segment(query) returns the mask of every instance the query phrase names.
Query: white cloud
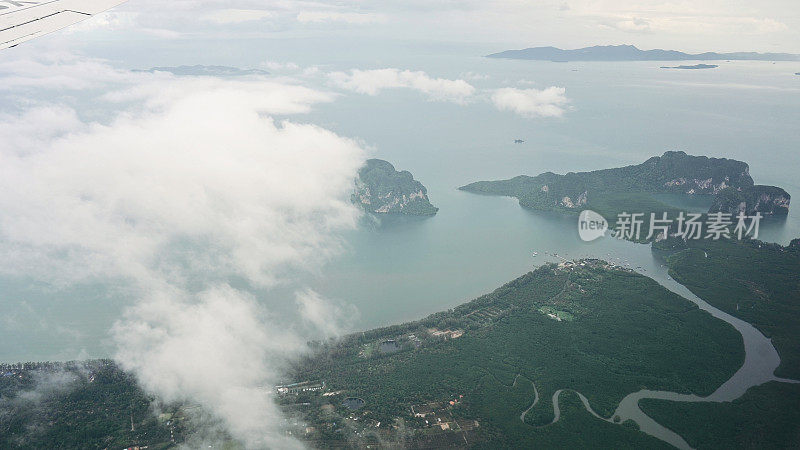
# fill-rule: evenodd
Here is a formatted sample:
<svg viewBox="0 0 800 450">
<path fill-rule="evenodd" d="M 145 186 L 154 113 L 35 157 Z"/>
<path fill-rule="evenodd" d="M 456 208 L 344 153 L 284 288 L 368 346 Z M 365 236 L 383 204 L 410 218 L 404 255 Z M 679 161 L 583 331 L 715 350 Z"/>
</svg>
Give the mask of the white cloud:
<svg viewBox="0 0 800 450">
<path fill-rule="evenodd" d="M 183 33 L 168 27 L 154 28 L 148 25 L 147 19 L 141 21 L 139 12 L 130 12 L 113 10 L 98 14 L 71 26 L 62 31 L 66 34 L 73 34 L 99 32 L 119 32 L 123 30 L 136 30 L 136 32 L 164 39 L 174 39 L 182 37 Z"/>
<path fill-rule="evenodd" d="M 609 26 L 623 31 L 641 33 L 647 33 L 652 31 L 650 22 L 648 20 L 637 17 L 630 17 L 632 18 L 627 18 L 617 21 L 612 21 L 606 24 Z"/>
<path fill-rule="evenodd" d="M 301 23 L 317 23 L 340 22 L 351 24 L 359 24 L 382 23 L 386 21 L 386 17 L 382 14 L 370 13 L 340 12 L 330 11 L 303 11 L 297 14 L 297 21 Z"/>
<path fill-rule="evenodd" d="M 276 14 L 272 11 L 256 9 L 222 9 L 209 12 L 202 17 L 202 20 L 217 24 L 234 24 L 246 22 L 262 20 L 263 19 L 272 17 Z"/>
<path fill-rule="evenodd" d="M 296 85 L 260 80 L 226 80 L 203 77 L 189 79 L 118 71 L 99 63 L 68 62 L 67 77 L 94 78 L 98 94 L 119 83 L 124 85 L 90 102 L 123 109 L 104 124 L 83 120 L 76 110 L 62 105 L 43 105 L 4 115 L 0 128 L 0 273 L 34 278 L 57 286 L 92 280 L 141 298 L 113 328 L 120 364 L 136 373 L 145 388 L 164 399 L 189 398 L 202 404 L 248 447 L 284 447 L 297 444 L 283 438 L 278 412 L 262 388 L 276 383 L 283 364 L 303 349 L 304 333 L 272 318 L 247 289 L 229 287 L 228 279 L 244 279 L 249 285 L 267 289 L 299 270 L 313 269 L 339 250 L 338 232 L 355 226 L 360 212 L 349 202 L 353 176 L 364 160 L 364 151 L 353 141 L 316 126 L 269 116 L 305 113 L 316 103 L 333 100 L 332 95 Z M 17 82 L 16 92 L 28 92 L 31 85 L 56 89 L 69 85 L 64 78 L 44 76 L 31 83 Z M 23 80 L 33 64 L 21 64 L 19 74 L 7 67 L 9 78 Z M 300 304 L 307 319 L 324 304 Z M 340 325 L 326 323 L 321 333 L 329 333 Z"/>
<path fill-rule="evenodd" d="M 230 103 L 263 113 L 274 114 L 296 114 L 309 112 L 314 104 L 333 101 L 334 95 L 294 84 L 288 84 L 274 81 L 230 79 L 207 77 L 178 78 L 170 76 L 163 80 L 146 81 L 126 88 L 113 91 L 103 95 L 102 99 L 113 102 L 121 102 L 142 101 L 152 109 L 170 107 L 186 103 L 198 103 L 197 107 L 207 109 L 216 104 L 222 105 Z"/>
<path fill-rule="evenodd" d="M 160 28 L 138 27 L 137 31 L 157 38 L 164 39 L 177 39 L 183 37 L 184 33 L 166 28 Z"/>
<path fill-rule="evenodd" d="M 129 85 L 134 83 L 154 80 L 154 76 L 150 74 L 140 74 L 114 68 L 105 61 L 98 59 L 80 58 L 68 53 L 50 53 L 33 59 L 25 58 L 20 59 L 4 58 L 0 65 L 0 76 L 3 80 L 0 84 L 0 91 L 11 91 L 23 88 L 50 89 L 86 90 L 101 86 Z"/>
<path fill-rule="evenodd" d="M 277 361 L 285 360 L 303 349 L 302 341 L 287 328 L 265 325 L 273 322 L 263 311 L 252 296 L 226 286 L 216 286 L 198 295 L 196 300 L 180 299 L 181 293 L 159 294 L 137 305 L 115 328 L 115 337 L 119 347 L 117 358 L 124 368 L 138 374 L 139 382 L 147 391 L 157 393 L 164 402 L 191 400 L 216 413 L 231 434 L 244 441 L 248 448 L 301 448 L 301 444 L 280 432 L 281 413 L 271 399 L 270 390 L 281 375 Z"/>
<path fill-rule="evenodd" d="M 85 125 L 81 122 L 73 109 L 62 106 L 38 106 L 26 110 L 19 115 L 11 114 L 0 114 L 0 141 L 8 153 L 15 152 L 25 154 L 47 145 L 55 139 L 62 137 L 67 134 L 82 130 Z"/>
<path fill-rule="evenodd" d="M 199 37 L 198 43 L 210 39 L 240 39 L 244 37 L 273 37 L 278 34 L 328 39 L 329 24 L 335 24 L 338 37 L 393 40 L 406 40 L 410 35 L 421 41 L 499 43 L 496 51 L 536 43 L 574 49 L 589 45 L 631 43 L 643 48 L 666 48 L 687 51 L 778 51 L 795 52 L 800 20 L 795 0 L 765 0 L 757 2 L 733 2 L 722 0 L 687 1 L 639 0 L 590 0 L 531 2 L 515 0 L 478 1 L 472 0 L 435 2 L 416 0 L 385 0 L 370 2 L 351 0 L 278 0 L 268 3 L 249 0 L 175 0 L 171 1 L 140 0 L 119 5 L 111 13 L 132 15 L 133 19 L 103 19 L 93 24 L 79 25 L 77 29 L 123 30 L 127 33 L 148 35 L 173 33 L 170 37 L 186 36 Z"/>
<path fill-rule="evenodd" d="M 101 30 L 116 30 L 133 26 L 136 21 L 137 13 L 131 12 L 106 11 L 70 26 L 64 31 L 67 33 L 96 31 Z"/>
<path fill-rule="evenodd" d="M 491 76 L 487 74 L 478 73 L 470 71 L 463 73 L 460 76 L 465 79 L 477 81 L 488 80 L 492 77 Z"/>
<path fill-rule="evenodd" d="M 445 100 L 460 103 L 465 103 L 466 99 L 474 94 L 475 88 L 466 81 L 459 79 L 432 78 L 423 71 L 400 70 L 395 68 L 365 70 L 353 69 L 349 73 L 341 72 L 334 72 L 329 74 L 329 79 L 335 86 L 363 94 L 376 95 L 383 89 L 396 88 L 409 88 L 425 93 L 433 100 Z"/>
<path fill-rule="evenodd" d="M 338 336 L 346 332 L 357 316 L 358 312 L 352 305 L 346 305 L 338 304 L 321 296 L 316 292 L 310 289 L 297 292 L 295 301 L 299 308 L 300 315 L 304 322 L 317 332 L 322 334 L 323 337 L 333 337 Z"/>
<path fill-rule="evenodd" d="M 123 116 L 109 125 L 88 124 L 85 131 L 68 134 L 40 148 L 3 148 L 2 185 L 0 229 L 6 243 L 31 246 L 26 255 L 49 261 L 52 250 L 70 248 L 69 254 L 94 271 L 154 278 L 161 276 L 152 267 L 160 252 L 173 241 L 207 242 L 213 248 L 192 264 L 204 263 L 218 271 L 240 274 L 265 285 L 274 281 L 276 269 L 326 256 L 330 244 L 318 232 L 352 224 L 356 217 L 345 197 L 362 153 L 356 144 L 318 127 L 285 121 L 278 123 L 260 114 L 289 114 L 307 111 L 311 104 L 325 99 L 325 95 L 299 86 L 197 79 L 186 82 L 153 83 L 133 88 L 122 96 L 127 100 L 146 97 L 151 110 L 133 117 Z M 0 127 L 0 134 L 13 134 L 14 122 Z M 12 271 L 15 263 L 4 260 L 0 266 Z"/>
<path fill-rule="evenodd" d="M 526 117 L 561 117 L 564 112 L 564 106 L 568 101 L 565 95 L 565 89 L 560 87 L 549 87 L 542 90 L 531 88 L 527 89 L 507 88 L 496 89 L 490 98 L 497 109 L 511 111 L 519 115 Z"/>
<path fill-rule="evenodd" d="M 788 26 L 783 22 L 769 18 L 724 16 L 699 14 L 695 15 L 676 15 L 660 13 L 652 11 L 640 11 L 632 14 L 628 13 L 618 14 L 597 12 L 596 18 L 601 28 L 608 28 L 630 33 L 657 33 L 662 37 L 670 34 L 674 35 L 691 34 L 707 36 L 730 35 L 767 35 L 782 32 L 788 30 Z M 709 47 L 705 47 L 703 51 L 709 51 Z M 742 51 L 741 47 L 732 51 Z"/>
<path fill-rule="evenodd" d="M 265 61 L 260 65 L 270 71 L 295 71 L 300 70 L 300 66 L 298 64 L 291 62 Z"/>
</svg>

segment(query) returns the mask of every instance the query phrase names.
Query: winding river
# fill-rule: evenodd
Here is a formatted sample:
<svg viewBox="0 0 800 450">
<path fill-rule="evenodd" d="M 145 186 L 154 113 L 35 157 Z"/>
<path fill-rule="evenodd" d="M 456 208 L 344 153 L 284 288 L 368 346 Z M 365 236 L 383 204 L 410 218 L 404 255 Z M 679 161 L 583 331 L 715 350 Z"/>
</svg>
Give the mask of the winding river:
<svg viewBox="0 0 800 450">
<path fill-rule="evenodd" d="M 630 394 L 623 398 L 611 418 L 605 418 L 596 413 L 591 407 L 587 398 L 580 393 L 576 392 L 587 411 L 597 418 L 613 423 L 624 423 L 627 419 L 636 422 L 642 431 L 681 449 L 691 448 L 681 436 L 658 423 L 643 412 L 639 407 L 639 400 L 644 399 L 656 399 L 686 402 L 725 402 L 734 400 L 742 396 L 749 388 L 773 381 L 796 383 L 800 381 L 775 377 L 774 372 L 780 363 L 780 358 L 771 341 L 750 324 L 712 306 L 694 294 L 687 288 L 666 275 L 666 269 L 662 269 L 662 273 L 652 278 L 669 290 L 693 302 L 700 308 L 713 316 L 730 324 L 742 335 L 745 352 L 745 361 L 737 372 L 711 394 L 705 397 L 666 391 L 641 390 Z M 559 395 L 565 390 L 561 389 L 553 393 L 554 423 L 560 419 Z M 536 389 L 534 402 L 519 416 L 523 422 L 528 411 L 538 403 L 539 395 Z"/>
<path fill-rule="evenodd" d="M 647 398 L 689 402 L 723 402 L 735 400 L 743 395 L 749 388 L 773 381 L 798 383 L 798 381 L 775 377 L 774 372 L 780 363 L 780 358 L 771 341 L 752 325 L 712 306 L 694 294 L 687 288 L 670 278 L 656 280 L 667 289 L 695 303 L 700 308 L 713 316 L 730 324 L 742 335 L 745 352 L 745 361 L 736 373 L 709 396 L 703 397 L 666 391 L 641 390 L 630 394 L 622 399 L 611 420 L 618 417 L 620 423 L 629 419 L 635 421 L 644 432 L 682 449 L 691 448 L 681 436 L 661 425 L 642 412 L 639 406 L 639 400 Z"/>
</svg>

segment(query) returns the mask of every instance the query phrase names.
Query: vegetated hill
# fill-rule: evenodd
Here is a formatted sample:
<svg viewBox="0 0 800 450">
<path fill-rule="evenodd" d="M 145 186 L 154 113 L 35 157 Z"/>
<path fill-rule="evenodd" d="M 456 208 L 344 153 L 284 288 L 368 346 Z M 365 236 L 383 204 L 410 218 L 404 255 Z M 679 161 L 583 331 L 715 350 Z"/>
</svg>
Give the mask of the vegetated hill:
<svg viewBox="0 0 800 450">
<path fill-rule="evenodd" d="M 754 185 L 746 163 L 730 159 L 688 155 L 681 151 L 667 151 L 662 156 L 651 158 L 641 164 L 622 167 L 561 175 L 547 172 L 534 177 L 522 175 L 506 180 L 474 182 L 458 188 L 468 192 L 516 197 L 521 206 L 537 210 L 551 210 L 573 212 L 589 209 L 599 213 L 609 222 L 610 228 L 615 228 L 621 213 L 641 213 L 643 220 L 639 237 L 624 236 L 629 240 L 644 242 L 663 239 L 662 232 L 650 233 L 650 216 L 659 217 L 666 213 L 668 219 L 675 220 L 683 210 L 665 203 L 653 194 L 709 195 L 715 197 L 709 212 L 720 211 L 733 214 L 743 211 L 749 216 L 758 211 L 763 215 L 786 216 L 791 198 L 783 189 L 770 186 Z"/>
<path fill-rule="evenodd" d="M 308 403 L 306 419 L 320 432 L 315 442 L 327 447 L 339 442 L 364 443 L 367 435 L 379 432 L 381 441 L 413 447 L 415 442 L 445 433 L 438 420 L 456 435 L 456 444 L 465 445 L 458 425 L 476 420 L 481 425 L 465 435 L 472 444 L 485 448 L 580 447 L 601 445 L 610 448 L 651 448 L 662 443 L 631 428 L 598 420 L 576 405 L 568 392 L 562 399 L 569 413 L 554 425 L 553 394 L 560 388 L 584 393 L 597 413 L 609 418 L 620 400 L 627 394 L 645 388 L 709 394 L 736 371 L 743 361 L 742 337 L 733 329 L 645 276 L 592 259 L 539 268 L 478 299 L 419 321 L 360 333 L 333 343 L 321 344 L 316 354 L 298 364 L 295 380 L 323 380 L 332 396 L 307 395 L 283 400 L 294 405 Z M 348 396 L 365 400 L 356 414 L 340 404 Z M 375 350 L 377 344 L 391 339 L 401 350 L 386 354 Z M 414 412 L 434 410 L 429 416 L 414 416 Z M 531 407 L 537 391 L 539 402 Z"/>
<path fill-rule="evenodd" d="M 626 193 L 659 193 L 714 194 L 728 187 L 739 189 L 753 186 L 753 181 L 749 174 L 749 168 L 746 163 L 730 159 L 688 155 L 681 151 L 669 151 L 658 157 L 653 157 L 641 164 L 586 172 L 572 172 L 562 175 L 547 172 L 534 177 L 522 175 L 508 180 L 474 182 L 458 188 L 470 192 L 517 197 L 522 206 L 542 210 L 576 210 L 594 201 L 594 196 L 606 197 L 610 192 L 616 195 Z"/>
<path fill-rule="evenodd" d="M 608 418 L 624 395 L 645 388 L 709 394 L 736 371 L 744 358 L 741 337 L 730 325 L 718 320 L 645 276 L 594 259 L 544 266 L 470 302 L 419 321 L 354 334 L 335 341 L 311 344 L 315 351 L 300 361 L 288 376 L 316 389 L 275 396 L 285 414 L 302 419 L 287 421 L 294 435 L 322 448 L 372 445 L 438 448 L 556 447 L 659 448 L 666 444 L 638 431 L 635 425 L 610 423 L 591 416 L 570 389 L 584 394 L 598 413 Z M 149 407 L 153 399 L 144 394 L 130 375 L 123 373 L 110 361 L 84 363 L 3 365 L 0 369 L 0 447 L 24 445 L 34 448 L 99 448 L 143 445 L 164 449 L 181 443 L 194 429 L 188 411 L 192 405 L 164 405 L 163 414 L 154 417 Z M 559 389 L 567 389 L 560 397 L 561 417 L 555 424 L 552 396 Z M 57 374 L 60 388 L 45 390 L 38 380 Z M 345 398 L 361 398 L 357 412 L 345 406 Z M 389 340 L 399 349 L 388 352 L 379 349 Z M 38 402 L 24 401 L 35 390 Z"/>
<path fill-rule="evenodd" d="M 174 445 L 170 437 L 182 438 L 185 428 L 183 420 L 173 420 L 169 423 L 153 414 L 152 405 L 154 399 L 139 388 L 132 375 L 124 372 L 108 359 L 82 362 L 50 363 L 0 364 L 0 448 L 51 448 L 97 449 L 110 448 L 123 448 L 148 445 L 152 448 L 167 448 Z"/>
<path fill-rule="evenodd" d="M 800 250 L 800 241 L 795 240 L 787 247 L 753 240 L 706 240 L 686 240 L 687 249 L 669 256 L 668 261 L 671 276 L 708 303 L 753 325 L 772 341 L 781 358 L 781 364 L 776 371 L 777 376 L 800 379 L 800 341 L 797 336 L 800 329 Z"/>
<path fill-rule="evenodd" d="M 753 60 L 776 61 L 800 61 L 800 55 L 783 53 L 767 53 L 745 52 L 722 53 L 710 52 L 691 54 L 678 51 L 657 49 L 649 50 L 641 50 L 632 45 L 599 45 L 590 47 L 566 50 L 550 46 L 530 48 L 518 50 L 508 50 L 488 55 L 486 57 L 495 58 L 560 61 L 670 61 L 693 60 Z"/>
<path fill-rule="evenodd" d="M 775 186 L 755 185 L 738 190 L 732 187 L 726 188 L 718 192 L 710 208 L 709 212 L 723 212 L 735 215 L 741 212 L 750 215 L 759 212 L 765 215 L 788 215 L 791 196 L 783 189 Z"/>
<path fill-rule="evenodd" d="M 365 211 L 382 214 L 399 214 L 423 216 L 435 215 L 438 209 L 431 204 L 428 197 L 426 188 L 407 171 L 396 171 L 393 165 L 386 161 L 378 159 L 369 159 L 359 171 L 355 184 L 355 189 L 351 200 L 362 207 Z"/>
</svg>

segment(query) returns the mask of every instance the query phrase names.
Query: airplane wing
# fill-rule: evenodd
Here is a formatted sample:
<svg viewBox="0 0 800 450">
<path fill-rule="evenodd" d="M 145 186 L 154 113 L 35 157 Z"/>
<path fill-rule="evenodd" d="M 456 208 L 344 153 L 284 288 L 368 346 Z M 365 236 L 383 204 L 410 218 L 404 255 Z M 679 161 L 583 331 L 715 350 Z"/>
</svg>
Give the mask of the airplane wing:
<svg viewBox="0 0 800 450">
<path fill-rule="evenodd" d="M 33 1 L 11 0 L 0 0 L 0 49 L 12 47 L 20 43 L 69 26 L 122 3 L 127 0 L 45 0 Z"/>
</svg>

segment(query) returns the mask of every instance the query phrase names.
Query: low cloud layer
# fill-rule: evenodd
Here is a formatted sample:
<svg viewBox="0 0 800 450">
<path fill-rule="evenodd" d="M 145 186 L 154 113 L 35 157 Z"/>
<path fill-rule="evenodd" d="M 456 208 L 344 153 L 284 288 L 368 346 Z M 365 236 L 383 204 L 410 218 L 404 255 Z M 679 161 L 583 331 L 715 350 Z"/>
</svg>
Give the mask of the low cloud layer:
<svg viewBox="0 0 800 450">
<path fill-rule="evenodd" d="M 427 73 L 420 71 L 401 70 L 394 68 L 363 70 L 354 69 L 349 72 L 333 72 L 328 75 L 333 85 L 345 89 L 367 95 L 376 95 L 385 89 L 400 88 L 412 89 L 426 94 L 430 99 L 437 100 L 452 101 L 458 103 L 463 103 L 475 93 L 475 88 L 466 81 L 459 79 L 432 78 Z"/>
<path fill-rule="evenodd" d="M 5 112 L 0 130 L 0 270 L 6 275 L 31 277 L 57 287 L 90 281 L 125 291 L 122 298 L 138 298 L 113 328 L 119 365 L 135 373 L 144 387 L 164 400 L 190 399 L 199 403 L 236 438 L 251 448 L 299 446 L 283 436 L 280 412 L 267 395 L 286 364 L 303 351 L 306 336 L 302 322 L 320 328 L 317 334 L 332 335 L 342 330 L 325 299 L 308 291 L 298 292 L 297 316 L 306 318 L 295 328 L 276 318 L 243 283 L 261 291 L 289 279 L 298 270 L 314 269 L 339 250 L 338 232 L 355 226 L 359 213 L 348 201 L 354 175 L 366 155 L 357 143 L 320 127 L 276 117 L 308 112 L 315 104 L 334 100 L 332 95 L 297 85 L 265 80 L 224 80 L 204 77 L 186 78 L 118 71 L 99 63 L 60 62 L 69 76 L 80 77 L 81 68 L 92 70 L 100 88 L 92 103 L 117 112 L 102 123 L 81 118 L 81 110 L 65 104 L 19 105 L 20 112 Z M 71 88 L 61 77 L 44 77 L 16 85 L 15 90 Z M 39 61 L 20 65 L 21 69 L 53 63 Z M 27 80 L 25 74 L 11 74 L 10 79 Z M 285 304 L 296 305 L 290 296 Z"/>
<path fill-rule="evenodd" d="M 530 118 L 541 117 L 560 117 L 564 114 L 566 105 L 568 101 L 565 95 L 565 89 L 561 87 L 556 87 L 552 86 L 542 90 L 531 88 L 527 89 L 509 88 L 503 88 L 495 90 L 491 96 L 491 101 L 497 109 L 504 111 L 511 111 L 521 116 Z"/>
<path fill-rule="evenodd" d="M 276 271 L 323 258 L 331 249 L 325 232 L 355 224 L 355 213 L 345 196 L 363 154 L 355 143 L 316 126 L 276 120 L 261 114 L 302 112 L 326 96 L 305 88 L 275 84 L 195 80 L 191 82 L 142 84 L 106 97 L 119 101 L 143 100 L 148 111 L 132 116 L 124 115 L 108 125 L 76 124 L 74 114 L 62 107 L 42 107 L 25 112 L 17 122 L 7 122 L 0 130 L 0 135 L 15 134 L 15 146 L 3 148 L 0 187 L 0 228 L 5 252 L 25 247 L 26 271 L 53 262 L 53 255 L 69 248 L 67 266 L 79 266 L 86 274 L 110 276 L 120 275 L 142 280 L 162 281 L 165 273 L 184 275 L 183 263 L 192 270 L 241 275 L 263 286 L 275 281 Z M 52 116 L 52 123 L 35 122 L 37 132 L 29 139 L 20 135 L 18 123 Z M 199 254 L 178 260 L 164 252 L 177 245 L 189 245 L 189 254 L 202 248 Z M 43 145 L 38 133 L 58 135 L 58 130 L 74 126 L 69 132 Z M 4 260 L 0 265 L 9 271 L 19 266 L 19 261 Z"/>
<path fill-rule="evenodd" d="M 349 24 L 358 24 L 381 23 L 386 22 L 386 18 L 383 14 L 369 13 L 346 12 L 324 11 L 304 11 L 297 14 L 297 21 L 301 23 L 316 23 L 343 22 Z"/>
<path fill-rule="evenodd" d="M 159 293 L 137 305 L 115 327 L 114 333 L 119 347 L 117 358 L 125 369 L 135 371 L 144 390 L 157 393 L 163 401 L 185 401 L 198 402 L 220 419 L 228 432 L 240 439 L 250 448 L 300 448 L 300 444 L 281 433 L 280 427 L 283 417 L 271 398 L 272 385 L 280 378 L 280 361 L 286 361 L 303 350 L 303 344 L 291 330 L 274 325 L 275 319 L 268 316 L 251 295 L 227 286 L 216 286 L 192 297 L 183 298 L 181 293 Z"/>
<path fill-rule="evenodd" d="M 348 330 L 358 315 L 358 310 L 351 305 L 336 303 L 329 299 L 326 299 L 316 292 L 310 289 L 297 292 L 295 300 L 302 319 L 305 325 L 309 326 L 314 333 L 322 337 L 327 338 L 339 336 Z"/>
<path fill-rule="evenodd" d="M 358 312 L 344 302 L 333 302 L 306 288 L 286 297 L 280 314 L 294 310 L 293 321 L 265 306 L 256 295 L 292 279 L 296 271 L 315 270 L 340 250 L 339 232 L 355 227 L 360 213 L 349 201 L 353 177 L 366 155 L 357 142 L 296 118 L 318 104 L 334 101 L 338 95 L 301 85 L 301 80 L 323 80 L 342 89 L 373 96 L 391 87 L 417 90 L 432 99 L 464 103 L 476 97 L 474 87 L 465 81 L 431 77 L 424 72 L 394 69 L 358 70 L 328 74 L 303 70 L 299 79 L 187 77 L 116 69 L 103 62 L 66 54 L 0 64 L 0 97 L 10 105 L 0 115 L 0 274 L 33 278 L 57 289 L 87 282 L 108 286 L 121 299 L 135 299 L 111 330 L 120 366 L 136 374 L 144 388 L 164 400 L 189 400 L 200 404 L 229 433 L 250 448 L 297 446 L 297 442 L 285 438 L 282 415 L 267 395 L 271 386 L 281 381 L 283 368 L 304 351 L 307 339 L 336 336 L 349 330 Z M 495 106 L 531 117 L 561 116 L 565 100 L 563 88 L 539 90 L 504 88 L 492 92 Z M 54 91 L 63 102 L 29 101 L 27 95 Z M 299 66 L 286 64 L 286 70 L 300 71 Z M 71 104 L 77 92 L 86 98 Z"/>
<path fill-rule="evenodd" d="M 274 12 L 266 10 L 252 9 L 224 9 L 222 10 L 217 10 L 202 16 L 202 20 L 220 25 L 233 24 L 256 21 L 274 16 Z"/>
</svg>

